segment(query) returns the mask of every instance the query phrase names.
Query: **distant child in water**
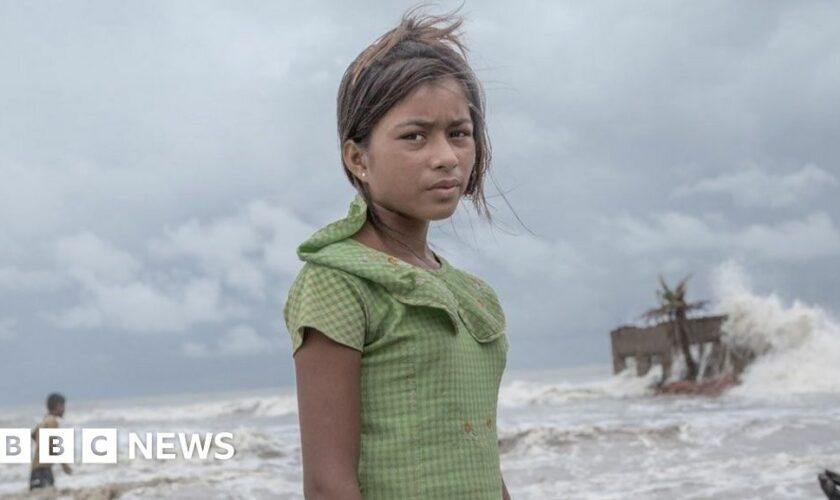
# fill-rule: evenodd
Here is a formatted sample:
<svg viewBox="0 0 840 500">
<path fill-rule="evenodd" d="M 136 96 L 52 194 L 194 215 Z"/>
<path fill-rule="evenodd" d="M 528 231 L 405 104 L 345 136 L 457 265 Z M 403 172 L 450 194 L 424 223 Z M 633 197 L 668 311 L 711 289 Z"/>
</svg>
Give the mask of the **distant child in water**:
<svg viewBox="0 0 840 500">
<path fill-rule="evenodd" d="M 41 428 L 56 428 L 60 427 L 60 423 L 59 419 L 64 416 L 65 406 L 65 399 L 61 394 L 53 393 L 48 396 L 47 401 L 47 406 L 48 412 L 43 419 L 32 431 L 31 436 L 35 443 L 34 446 L 35 452 L 33 458 L 30 479 L 30 490 L 49 487 L 54 487 L 54 478 L 52 470 L 52 464 L 40 463 L 38 444 L 40 432 Z M 65 473 L 72 474 L 72 468 L 67 464 L 61 464 Z"/>
</svg>

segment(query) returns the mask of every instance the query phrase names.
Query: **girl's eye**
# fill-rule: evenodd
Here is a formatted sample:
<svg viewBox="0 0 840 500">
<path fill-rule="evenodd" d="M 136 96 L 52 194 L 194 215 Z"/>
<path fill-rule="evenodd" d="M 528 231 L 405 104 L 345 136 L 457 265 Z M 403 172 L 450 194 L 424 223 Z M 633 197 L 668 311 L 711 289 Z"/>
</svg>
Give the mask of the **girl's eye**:
<svg viewBox="0 0 840 500">
<path fill-rule="evenodd" d="M 409 140 L 412 142 L 416 142 L 415 137 L 423 138 L 423 134 L 419 132 L 410 133 L 403 136 L 400 138 Z M 470 137 L 471 135 L 470 131 L 466 130 L 454 131 L 453 135 L 458 138 L 463 138 Z M 464 135 L 458 135 L 462 133 Z"/>
</svg>

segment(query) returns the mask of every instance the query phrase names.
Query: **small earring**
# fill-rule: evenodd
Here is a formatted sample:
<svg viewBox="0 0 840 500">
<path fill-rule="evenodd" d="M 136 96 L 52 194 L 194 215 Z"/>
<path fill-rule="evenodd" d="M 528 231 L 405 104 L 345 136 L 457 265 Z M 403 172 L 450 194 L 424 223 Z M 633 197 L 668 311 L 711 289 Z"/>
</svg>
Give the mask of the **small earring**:
<svg viewBox="0 0 840 500">
<path fill-rule="evenodd" d="M 362 174 L 363 178 L 366 174 L 364 171 Z"/>
</svg>

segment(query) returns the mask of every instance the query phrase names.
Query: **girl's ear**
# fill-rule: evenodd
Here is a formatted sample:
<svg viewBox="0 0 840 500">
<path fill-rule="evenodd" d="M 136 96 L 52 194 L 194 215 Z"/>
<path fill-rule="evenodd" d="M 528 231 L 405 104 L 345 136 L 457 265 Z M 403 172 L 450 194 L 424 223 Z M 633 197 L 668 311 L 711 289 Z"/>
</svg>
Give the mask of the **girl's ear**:
<svg viewBox="0 0 840 500">
<path fill-rule="evenodd" d="M 347 139 L 342 146 L 342 157 L 346 166 L 359 180 L 363 180 L 365 177 L 364 175 L 368 169 L 367 164 L 367 155 L 365 151 L 355 143 L 352 139 Z"/>
</svg>

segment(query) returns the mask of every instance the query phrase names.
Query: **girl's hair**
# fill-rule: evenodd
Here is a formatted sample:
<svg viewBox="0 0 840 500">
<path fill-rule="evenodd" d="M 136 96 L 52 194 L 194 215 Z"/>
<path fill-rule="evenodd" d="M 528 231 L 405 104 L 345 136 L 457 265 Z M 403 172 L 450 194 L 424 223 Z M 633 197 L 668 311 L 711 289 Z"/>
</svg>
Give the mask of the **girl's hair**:
<svg viewBox="0 0 840 500">
<path fill-rule="evenodd" d="M 350 138 L 362 148 L 368 147 L 374 125 L 395 105 L 419 85 L 446 77 L 453 77 L 463 85 L 473 123 L 473 134 L 476 152 L 475 161 L 463 195 L 471 198 L 480 216 L 483 212 L 487 220 L 491 219 L 483 191 L 484 176 L 490 164 L 491 148 L 486 129 L 484 91 L 466 59 L 468 50 L 462 43 L 456 30 L 463 24 L 463 18 L 454 15 L 461 7 L 450 13 L 439 16 L 416 14 L 421 5 L 404 12 L 399 25 L 385 33 L 359 54 L 346 70 L 340 85 L 337 100 L 338 133 L 341 145 Z M 368 220 L 378 232 L 385 226 L 373 209 L 369 189 L 349 171 L 342 155 L 343 169 L 349 180 L 368 204 Z"/>
</svg>

